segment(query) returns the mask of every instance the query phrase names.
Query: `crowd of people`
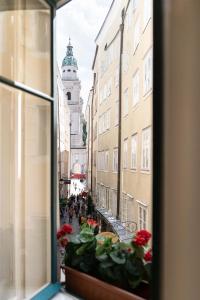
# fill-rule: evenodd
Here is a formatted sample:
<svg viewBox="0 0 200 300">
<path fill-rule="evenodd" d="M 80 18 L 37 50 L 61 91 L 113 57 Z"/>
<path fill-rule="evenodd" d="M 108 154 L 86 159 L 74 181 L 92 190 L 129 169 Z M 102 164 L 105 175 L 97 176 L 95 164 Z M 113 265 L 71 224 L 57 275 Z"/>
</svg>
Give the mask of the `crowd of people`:
<svg viewBox="0 0 200 300">
<path fill-rule="evenodd" d="M 61 212 L 61 216 L 64 220 L 70 222 L 68 223 L 72 223 L 73 222 L 73 218 L 77 218 L 79 221 L 79 225 L 81 222 L 81 218 L 96 218 L 95 213 L 94 205 L 90 196 L 84 196 L 81 194 L 77 195 L 71 195 L 67 201 L 66 206 L 62 208 Z"/>
</svg>

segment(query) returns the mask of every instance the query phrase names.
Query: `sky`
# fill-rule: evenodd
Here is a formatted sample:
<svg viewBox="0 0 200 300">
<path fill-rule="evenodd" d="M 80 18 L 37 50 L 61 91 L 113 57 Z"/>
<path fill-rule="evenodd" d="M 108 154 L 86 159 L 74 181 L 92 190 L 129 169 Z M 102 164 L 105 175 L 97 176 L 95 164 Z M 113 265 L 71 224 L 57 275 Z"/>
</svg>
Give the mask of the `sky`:
<svg viewBox="0 0 200 300">
<path fill-rule="evenodd" d="M 57 15 L 56 23 L 57 47 L 57 62 L 60 69 L 62 62 L 66 52 L 66 48 L 70 37 L 73 48 L 74 55 L 78 62 L 78 76 L 81 81 L 81 96 L 84 101 L 84 106 L 86 105 L 90 89 L 91 89 L 93 81 L 93 75 L 91 70 L 94 57 L 95 51 L 96 46 L 94 41 L 99 31 L 109 9 L 111 4 L 112 0 L 72 0 L 71 2 L 65 5 L 65 6 L 58 10 Z"/>
</svg>

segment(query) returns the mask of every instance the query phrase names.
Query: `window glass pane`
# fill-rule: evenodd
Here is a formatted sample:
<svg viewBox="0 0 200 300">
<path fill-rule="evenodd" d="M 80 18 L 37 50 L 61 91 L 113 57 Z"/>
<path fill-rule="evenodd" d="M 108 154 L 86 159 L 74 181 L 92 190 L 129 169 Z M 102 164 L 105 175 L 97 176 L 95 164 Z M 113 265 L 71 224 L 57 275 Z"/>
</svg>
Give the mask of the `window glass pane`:
<svg viewBox="0 0 200 300">
<path fill-rule="evenodd" d="M 50 102 L 45 101 L 20 91 L 13 89 L 1 84 L 0 87 L 0 245 L 0 300 L 29 298 L 34 292 L 50 281 L 50 270 L 51 266 L 50 251 L 50 173 L 50 128 L 51 106 Z"/>
<path fill-rule="evenodd" d="M 37 89 L 45 93 L 50 95 L 51 90 L 50 73 L 50 10 L 44 1 L 34 0 L 17 0 L 13 1 L 4 1 L 4 5 L 1 4 L 0 19 L 0 75 L 25 84 L 35 89 Z M 12 10 L 14 6 L 16 9 Z"/>
</svg>

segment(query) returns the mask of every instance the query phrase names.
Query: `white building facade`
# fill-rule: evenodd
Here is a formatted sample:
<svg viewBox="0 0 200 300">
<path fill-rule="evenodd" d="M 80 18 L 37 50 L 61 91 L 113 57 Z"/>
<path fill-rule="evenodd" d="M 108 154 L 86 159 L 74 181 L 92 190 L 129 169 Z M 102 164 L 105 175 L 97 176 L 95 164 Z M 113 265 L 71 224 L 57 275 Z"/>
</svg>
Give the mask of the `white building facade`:
<svg viewBox="0 0 200 300">
<path fill-rule="evenodd" d="M 71 177 L 74 178 L 84 178 L 86 171 L 86 126 L 84 118 L 82 111 L 83 104 L 83 100 L 80 96 L 81 87 L 81 83 L 77 75 L 78 68 L 77 61 L 73 55 L 73 47 L 71 44 L 70 39 L 68 44 L 65 58 L 63 60 L 61 69 L 62 71 L 62 79 L 63 89 L 70 112 L 70 141 L 71 165 L 70 163 Z"/>
</svg>

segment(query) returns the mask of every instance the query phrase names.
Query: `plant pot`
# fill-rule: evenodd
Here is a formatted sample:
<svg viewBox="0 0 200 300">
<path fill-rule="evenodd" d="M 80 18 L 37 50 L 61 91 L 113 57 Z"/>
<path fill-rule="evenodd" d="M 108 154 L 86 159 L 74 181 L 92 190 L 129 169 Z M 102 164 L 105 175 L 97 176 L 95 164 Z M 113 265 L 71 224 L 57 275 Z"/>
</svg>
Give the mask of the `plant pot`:
<svg viewBox="0 0 200 300">
<path fill-rule="evenodd" d="M 85 300 L 123 300 L 144 300 L 144 298 L 142 298 L 134 294 L 122 289 L 102 281 L 96 278 L 86 274 L 78 271 L 69 267 L 66 267 L 65 270 L 66 285 L 66 289 L 81 297 Z"/>
</svg>

